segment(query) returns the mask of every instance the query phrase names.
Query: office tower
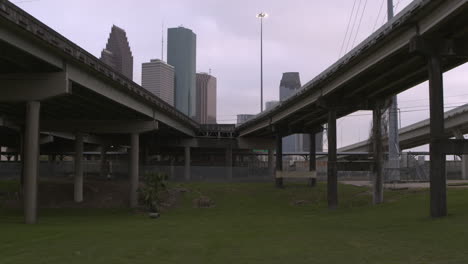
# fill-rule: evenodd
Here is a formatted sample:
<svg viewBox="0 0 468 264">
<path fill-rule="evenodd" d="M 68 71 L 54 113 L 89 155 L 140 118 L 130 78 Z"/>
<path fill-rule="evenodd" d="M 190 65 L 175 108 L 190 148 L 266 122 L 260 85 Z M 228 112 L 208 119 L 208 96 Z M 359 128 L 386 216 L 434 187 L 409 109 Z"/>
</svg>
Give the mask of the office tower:
<svg viewBox="0 0 468 264">
<path fill-rule="evenodd" d="M 115 70 L 121 73 L 125 76 L 131 80 L 133 80 L 133 58 L 129 43 L 126 34 L 124 30 L 114 25 L 111 30 L 106 47 L 101 54 L 101 60 L 110 66 Z"/>
<path fill-rule="evenodd" d="M 287 99 L 293 95 L 301 89 L 301 84 L 300 77 L 298 72 L 288 72 L 283 74 L 283 77 L 280 84 L 280 100 L 283 101 Z M 310 148 L 310 136 L 307 134 L 296 134 L 283 138 L 283 152 L 308 152 Z M 316 142 L 316 151 L 323 151 L 323 133 L 318 133 L 315 138 Z"/>
<path fill-rule="evenodd" d="M 266 103 L 266 108 L 265 106 L 266 111 L 267 111 L 273 108 L 279 104 L 279 101 L 269 101 L 267 102 Z"/>
<path fill-rule="evenodd" d="M 294 94 L 301 88 L 301 84 L 300 77 L 298 72 L 285 72 L 287 73 L 283 73 L 283 74 L 280 85 L 280 96 L 279 94 L 280 101 L 284 101 Z"/>
<path fill-rule="evenodd" d="M 196 119 L 199 123 L 204 124 L 216 124 L 217 98 L 217 81 L 215 77 L 209 74 L 205 73 L 197 73 L 196 76 Z"/>
<path fill-rule="evenodd" d="M 174 66 L 175 70 L 175 107 L 188 116 L 195 119 L 196 111 L 196 35 L 189 29 L 182 27 L 175 28 L 169 28 L 168 33 L 167 54 L 168 64 Z"/>
<path fill-rule="evenodd" d="M 246 122 L 255 116 L 256 115 L 246 114 L 241 114 L 237 115 L 237 125 L 239 125 Z"/>
<path fill-rule="evenodd" d="M 283 74 L 280 84 L 279 95 L 280 101 L 284 101 L 297 92 L 301 87 L 300 77 L 298 72 L 287 72 Z M 300 135 L 294 134 L 296 135 L 291 135 L 283 138 L 283 152 L 298 152 L 302 150 L 302 139 Z"/>
<path fill-rule="evenodd" d="M 142 80 L 141 82 L 143 87 L 157 96 L 172 106 L 174 106 L 174 67 L 159 59 L 155 59 L 147 63 L 142 63 Z"/>
</svg>

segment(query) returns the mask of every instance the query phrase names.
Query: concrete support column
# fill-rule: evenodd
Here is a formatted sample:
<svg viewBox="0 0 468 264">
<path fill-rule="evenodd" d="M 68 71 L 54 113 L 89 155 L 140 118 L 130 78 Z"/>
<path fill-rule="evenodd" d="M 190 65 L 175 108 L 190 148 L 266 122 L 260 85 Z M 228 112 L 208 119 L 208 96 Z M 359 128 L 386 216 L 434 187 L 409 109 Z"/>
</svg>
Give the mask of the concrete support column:
<svg viewBox="0 0 468 264">
<path fill-rule="evenodd" d="M 78 203 L 82 202 L 83 200 L 83 134 L 79 133 L 77 133 L 75 139 L 75 151 L 74 164 L 75 168 L 74 187 L 74 201 Z"/>
<path fill-rule="evenodd" d="M 40 112 L 40 102 L 34 101 L 26 103 L 26 113 L 24 141 L 24 159 L 23 164 L 24 186 L 23 184 L 24 192 L 24 208 L 25 222 L 28 224 L 33 224 L 37 222 L 37 180 L 39 156 L 39 134 Z"/>
<path fill-rule="evenodd" d="M 269 174 L 273 179 L 275 176 L 275 161 L 274 157 L 275 157 L 274 153 L 274 149 L 269 149 L 268 152 L 268 170 Z"/>
<path fill-rule="evenodd" d="M 137 133 L 132 133 L 131 136 L 130 162 L 130 173 L 129 177 L 130 181 L 130 208 L 134 208 L 138 206 L 138 196 L 139 174 L 139 134 Z"/>
<path fill-rule="evenodd" d="M 383 202 L 383 156 L 381 132 L 382 125 L 381 120 L 382 117 L 381 106 L 377 103 L 373 110 L 373 122 L 372 131 L 374 163 L 373 172 L 373 179 L 372 183 L 373 189 L 373 204 L 379 204 Z"/>
<path fill-rule="evenodd" d="M 461 155 L 461 178 L 464 180 L 468 180 L 468 155 Z M 454 132 L 456 139 L 465 139 L 463 133 L 459 130 L 454 131 Z"/>
<path fill-rule="evenodd" d="M 336 209 L 338 206 L 338 186 L 337 171 L 338 173 L 337 166 L 337 147 L 336 124 L 336 109 L 329 109 L 328 120 L 328 163 L 327 172 L 328 176 L 327 183 L 327 189 L 328 207 L 331 209 Z"/>
<path fill-rule="evenodd" d="M 283 139 L 281 135 L 277 133 L 276 138 L 276 172 L 275 179 L 276 187 L 281 188 L 283 188 L 283 179 L 282 175 L 283 165 L 283 154 L 282 147 Z"/>
<path fill-rule="evenodd" d="M 185 147 L 184 151 L 185 153 L 185 157 L 184 174 L 185 180 L 188 181 L 191 179 L 191 154 L 190 147 Z"/>
<path fill-rule="evenodd" d="M 312 187 L 316 186 L 317 177 L 316 170 L 316 142 L 315 133 L 310 133 L 309 135 L 310 139 L 310 143 L 309 148 L 310 146 L 309 155 L 309 170 L 313 177 L 310 180 L 310 186 Z"/>
<path fill-rule="evenodd" d="M 232 146 L 229 146 L 226 150 L 226 169 L 227 177 L 230 181 L 233 177 L 233 161 Z"/>
<path fill-rule="evenodd" d="M 433 52 L 428 57 L 429 88 L 430 108 L 430 183 L 431 215 L 433 217 L 442 217 L 447 215 L 446 192 L 446 174 L 445 167 L 446 158 L 444 153 L 442 152 L 440 140 L 444 140 L 444 113 L 443 90 L 443 77 L 441 65 L 441 57 L 434 52 Z"/>
</svg>

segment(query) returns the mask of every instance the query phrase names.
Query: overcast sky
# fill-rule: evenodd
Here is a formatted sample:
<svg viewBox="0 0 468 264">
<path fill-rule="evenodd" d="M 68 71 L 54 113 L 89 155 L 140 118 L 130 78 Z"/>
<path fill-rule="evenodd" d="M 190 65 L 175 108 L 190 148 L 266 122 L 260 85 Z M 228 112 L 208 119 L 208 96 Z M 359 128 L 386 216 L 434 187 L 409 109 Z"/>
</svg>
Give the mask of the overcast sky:
<svg viewBox="0 0 468 264">
<path fill-rule="evenodd" d="M 355 24 L 347 50 L 356 45 L 386 21 L 386 9 L 383 0 L 241 0 L 231 1 L 209 0 L 26 0 L 18 0 L 13 2 L 64 36 L 98 57 L 105 46 L 111 27 L 114 24 L 126 30 L 134 57 L 134 80 L 141 84 L 141 64 L 155 58 L 161 58 L 161 27 L 163 20 L 166 28 L 182 25 L 193 30 L 197 35 L 197 72 L 207 72 L 211 69 L 218 82 L 218 123 L 235 123 L 236 115 L 241 113 L 254 114 L 259 112 L 260 77 L 259 72 L 260 41 L 259 37 L 260 29 L 259 21 L 254 15 L 260 12 L 266 12 L 270 15 L 264 22 L 264 77 L 265 101 L 278 100 L 279 84 L 283 72 L 299 71 L 303 85 L 338 60 L 354 2 L 358 14 Z M 428 89 L 425 83 L 398 95 L 401 112 L 401 122 L 403 126 L 428 118 Z M 371 117 L 369 112 L 361 112 L 338 120 L 338 147 L 368 138 Z M 468 84 L 467 66 L 462 66 L 444 75 L 446 106 L 453 107 L 468 103 Z M 395 0 L 396 14 L 409 4 L 410 0 Z"/>
</svg>

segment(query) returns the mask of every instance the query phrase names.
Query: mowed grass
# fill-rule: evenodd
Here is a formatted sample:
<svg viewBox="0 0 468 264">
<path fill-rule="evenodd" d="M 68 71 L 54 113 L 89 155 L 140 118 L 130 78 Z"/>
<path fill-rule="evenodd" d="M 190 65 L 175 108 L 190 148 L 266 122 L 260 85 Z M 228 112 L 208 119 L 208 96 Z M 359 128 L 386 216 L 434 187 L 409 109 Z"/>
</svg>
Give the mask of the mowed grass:
<svg viewBox="0 0 468 264">
<path fill-rule="evenodd" d="M 377 206 L 370 205 L 371 198 L 368 188 L 340 185 L 340 208 L 333 211 L 326 209 L 326 184 L 320 184 L 314 188 L 289 183 L 285 189 L 275 189 L 271 183 L 198 183 L 181 185 L 191 190 L 183 196 L 178 207 L 163 214 L 160 219 L 154 220 L 126 209 L 49 209 L 40 211 L 40 223 L 36 225 L 24 225 L 21 211 L 0 209 L 0 263 L 194 263 L 399 263 L 468 263 L 468 189 L 449 189 L 448 194 L 450 216 L 442 219 L 432 219 L 428 217 L 428 191 L 390 191 L 385 193 L 387 203 Z M 202 193 L 215 201 L 216 207 L 208 209 L 194 208 L 191 201 Z M 305 200 L 302 205 L 293 205 L 298 200 Z"/>
</svg>

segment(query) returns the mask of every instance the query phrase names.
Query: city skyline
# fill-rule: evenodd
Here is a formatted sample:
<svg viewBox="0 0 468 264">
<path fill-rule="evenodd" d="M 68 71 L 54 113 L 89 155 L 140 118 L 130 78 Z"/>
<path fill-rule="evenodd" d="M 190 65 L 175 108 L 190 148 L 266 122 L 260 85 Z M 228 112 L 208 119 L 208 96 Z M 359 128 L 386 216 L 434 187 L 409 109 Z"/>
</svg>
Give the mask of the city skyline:
<svg viewBox="0 0 468 264">
<path fill-rule="evenodd" d="M 238 3 L 227 3 L 222 7 L 231 12 L 221 12 L 212 6 L 218 6 L 212 1 L 204 1 L 202 6 L 189 1 L 143 1 L 137 6 L 121 2 L 116 4 L 104 1 L 96 3 L 97 7 L 110 7 L 113 11 L 104 13 L 84 8 L 86 0 L 77 4 L 56 2 L 57 8 L 66 8 L 70 10 L 67 14 L 50 14 L 54 10 L 34 2 L 18 5 L 30 12 L 94 54 L 99 54 L 102 49 L 103 37 L 108 34 L 109 25 L 117 24 L 125 28 L 131 41 L 136 63 L 139 64 L 160 55 L 160 35 L 141 27 L 141 24 L 154 24 L 154 21 L 164 21 L 166 25 L 176 26 L 182 24 L 195 30 L 199 38 L 199 57 L 196 68 L 206 71 L 211 67 L 218 78 L 218 86 L 223 88 L 218 90 L 218 123 L 234 123 L 240 108 L 246 113 L 258 114 L 259 91 L 258 80 L 259 41 L 256 14 L 263 9 L 271 15 L 265 22 L 265 101 L 277 100 L 277 84 L 280 78 L 280 73 L 293 69 L 301 72 L 304 82 L 310 81 L 338 59 L 352 3 L 345 1 L 334 3 L 310 3 L 300 0 L 286 9 L 280 3 L 256 1 L 246 6 L 242 1 Z M 427 82 L 403 93 L 399 97 L 399 105 L 402 111 L 402 126 L 428 118 L 428 105 L 426 93 Z M 343 146 L 368 138 L 371 116 L 370 112 L 359 112 L 338 121 L 338 146 Z M 446 101 L 451 107 L 460 105 L 459 95 L 463 94 L 465 78 L 462 74 L 463 66 L 448 73 L 447 91 L 445 93 Z M 364 16 L 362 26 L 355 40 L 355 45 L 361 41 L 382 25 L 385 20 L 383 14 L 377 22 L 378 4 L 371 2 Z M 86 13 L 95 18 L 86 21 L 88 26 L 86 34 L 80 35 L 84 26 L 74 23 Z M 395 14 L 402 10 L 410 1 L 403 0 L 396 8 Z M 300 17 L 306 14 L 316 23 L 302 23 Z M 332 22 L 324 15 L 331 12 L 335 14 Z M 134 77 L 136 81 L 141 75 L 139 69 L 135 69 Z M 345 129 L 354 125 L 361 127 L 352 131 Z M 324 28 L 321 21 L 328 24 Z M 128 10 L 132 10 L 132 14 L 128 15 Z"/>
</svg>

